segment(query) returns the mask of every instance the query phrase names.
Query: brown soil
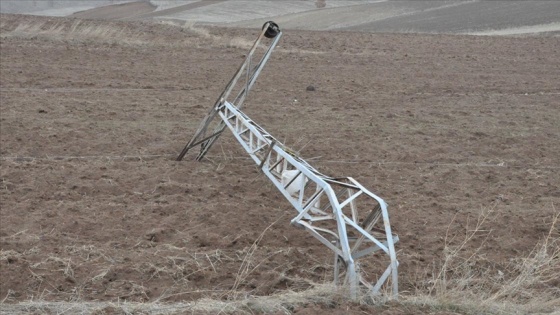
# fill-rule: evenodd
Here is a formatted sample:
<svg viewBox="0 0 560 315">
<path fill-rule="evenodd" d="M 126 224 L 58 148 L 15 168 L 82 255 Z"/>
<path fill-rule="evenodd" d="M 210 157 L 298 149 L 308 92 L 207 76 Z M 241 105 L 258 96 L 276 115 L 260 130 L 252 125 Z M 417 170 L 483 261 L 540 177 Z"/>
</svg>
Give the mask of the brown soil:
<svg viewBox="0 0 560 315">
<path fill-rule="evenodd" d="M 136 42 L 67 37 L 11 35 L 18 24 L 48 21 L 72 25 L 72 20 L 2 15 L 0 120 L 1 154 L 0 301 L 13 302 L 37 299 L 52 301 L 191 301 L 204 297 L 229 299 L 244 295 L 269 295 L 286 289 L 300 291 L 332 279 L 332 254 L 305 232 L 288 225 L 295 213 L 229 134 L 222 136 L 203 163 L 193 161 L 194 153 L 181 162 L 173 161 L 242 60 L 248 48 L 231 39 L 255 40 L 258 30 L 211 29 L 208 35 L 171 26 L 136 22 L 99 22 L 117 29 L 135 30 Z M 488 223 L 462 251 L 466 256 L 478 249 L 481 259 L 476 267 L 504 270 L 512 258 L 526 256 L 547 232 L 560 200 L 560 89 L 558 85 L 560 38 L 529 38 L 405 35 L 295 31 L 286 33 L 245 104 L 246 113 L 273 135 L 295 149 L 325 174 L 352 176 L 388 202 L 393 230 L 399 235 L 398 252 L 401 294 L 406 295 L 425 288 L 442 258 L 445 244 L 458 245 L 484 209 L 490 212 Z M 341 303 L 331 306 L 342 315 L 348 308 L 356 313 L 411 314 L 415 312 Z M 294 310 L 299 314 L 325 313 L 323 304 Z M 252 246 L 263 232 L 262 241 Z"/>
</svg>

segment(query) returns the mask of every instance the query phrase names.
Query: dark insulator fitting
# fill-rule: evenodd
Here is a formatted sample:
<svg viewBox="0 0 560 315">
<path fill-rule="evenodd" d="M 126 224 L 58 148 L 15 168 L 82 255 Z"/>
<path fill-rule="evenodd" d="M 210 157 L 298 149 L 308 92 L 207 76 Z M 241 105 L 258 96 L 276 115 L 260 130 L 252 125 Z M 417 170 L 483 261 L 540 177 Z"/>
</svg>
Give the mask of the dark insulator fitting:
<svg viewBox="0 0 560 315">
<path fill-rule="evenodd" d="M 265 34 L 265 37 L 269 38 L 273 38 L 277 36 L 280 32 L 280 28 L 279 27 L 276 23 L 272 21 L 267 21 L 269 22 L 264 23 L 263 28 L 267 27 Z M 268 28 L 267 26 L 268 24 Z"/>
</svg>

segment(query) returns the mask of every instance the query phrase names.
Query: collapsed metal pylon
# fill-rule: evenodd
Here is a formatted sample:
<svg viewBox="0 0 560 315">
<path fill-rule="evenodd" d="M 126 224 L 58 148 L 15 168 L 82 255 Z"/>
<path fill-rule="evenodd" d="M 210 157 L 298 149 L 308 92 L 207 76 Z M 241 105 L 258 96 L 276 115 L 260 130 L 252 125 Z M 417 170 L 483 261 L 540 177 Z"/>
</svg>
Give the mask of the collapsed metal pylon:
<svg viewBox="0 0 560 315">
<path fill-rule="evenodd" d="M 216 123 L 213 121 L 217 113 L 215 109 L 228 100 L 233 91 L 237 91 L 236 97 L 230 102 L 240 109 L 247 96 L 249 91 L 258 77 L 261 71 L 268 60 L 272 51 L 282 36 L 282 32 L 276 23 L 269 21 L 264 24 L 262 31 L 247 55 L 246 58 L 237 71 L 232 79 L 218 98 L 214 106 L 202 121 L 199 127 L 192 138 L 187 144 L 177 158 L 177 161 L 182 160 L 186 153 L 192 148 L 199 145 L 201 146 L 199 154 L 195 160 L 200 161 L 225 129 L 225 125 L 221 120 Z M 257 48 L 264 37 L 273 39 L 259 61 L 254 67 L 252 63 Z M 245 82 L 239 80 L 245 70 Z M 205 135 L 209 129 L 213 129 L 213 132 L 208 136 Z M 214 124 L 214 129 L 210 127 Z"/>
<path fill-rule="evenodd" d="M 258 125 L 239 109 L 249 88 L 253 84 L 281 33 L 276 25 L 277 37 L 250 76 L 246 60 L 239 70 L 246 69 L 251 78 L 235 99 L 238 106 L 226 100 L 232 84 L 240 75 L 239 71 L 209 113 L 203 120 L 195 135 L 178 158 L 179 161 L 189 149 L 200 144 L 202 148 L 196 160 L 201 159 L 218 136 L 227 127 L 262 171 L 299 213 L 290 221 L 294 226 L 303 228 L 327 247 L 334 252 L 334 283 L 349 286 L 351 296 L 356 297 L 360 283 L 377 295 L 386 284 L 395 299 L 398 294 L 398 265 L 394 244 L 398 241 L 398 237 L 392 234 L 386 203 L 351 177 L 336 178 L 324 175 L 314 168 Z M 203 136 L 210 121 L 218 116 L 220 120 L 210 137 Z M 257 42 L 267 33 L 273 22 L 267 22 Z"/>
</svg>

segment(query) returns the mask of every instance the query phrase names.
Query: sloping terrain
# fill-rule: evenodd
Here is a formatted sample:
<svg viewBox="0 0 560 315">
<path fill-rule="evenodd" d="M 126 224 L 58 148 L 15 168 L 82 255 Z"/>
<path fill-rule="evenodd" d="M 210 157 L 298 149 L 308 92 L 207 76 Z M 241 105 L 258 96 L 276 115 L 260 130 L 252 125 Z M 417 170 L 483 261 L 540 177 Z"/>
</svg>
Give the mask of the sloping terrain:
<svg viewBox="0 0 560 315">
<path fill-rule="evenodd" d="M 59 312 L 72 307 L 88 307 L 101 313 L 122 312 L 121 302 L 141 302 L 138 313 L 145 313 L 156 305 L 162 313 L 202 312 L 202 305 L 213 305 L 209 313 L 227 309 L 222 303 L 249 301 L 233 312 L 294 312 L 305 314 L 442 314 L 551 312 L 559 309 L 559 229 L 553 225 L 560 201 L 560 135 L 559 38 L 523 38 L 287 31 L 245 103 L 248 115 L 326 174 L 352 176 L 387 201 L 394 230 L 399 236 L 401 303 L 376 304 L 368 299 L 350 303 L 341 296 L 316 292 L 332 279 L 332 253 L 308 235 L 288 224 L 296 213 L 257 169 L 230 135 L 224 135 L 202 163 L 192 161 L 192 154 L 181 162 L 173 161 L 240 63 L 258 31 L 233 28 L 187 28 L 143 22 L 86 21 L 2 14 L 0 69 L 0 310 L 6 313 L 31 312 Z M 272 298 L 289 290 L 291 294 L 263 304 L 256 297 Z M 382 272 L 371 265 L 370 274 Z"/>
<path fill-rule="evenodd" d="M 271 19 L 289 29 L 328 30 L 349 30 L 366 32 L 389 33 L 422 33 L 451 34 L 512 29 L 524 26 L 554 25 L 554 31 L 560 31 L 560 2 L 548 1 L 379 1 L 371 3 L 350 5 L 341 7 L 328 7 L 321 9 L 308 10 L 291 14 L 284 14 L 253 20 L 225 23 L 231 25 L 249 27 L 253 24 L 263 24 L 267 19 Z M 174 15 L 184 19 L 198 19 L 194 12 L 186 12 L 181 15 Z M 534 29 L 533 33 L 540 33 L 539 29 Z M 232 8 L 237 4 L 229 3 Z"/>
<path fill-rule="evenodd" d="M 2 0 L 0 3 L 0 13 L 24 14 L 28 14 L 46 16 L 65 16 L 70 15 L 76 12 L 85 11 L 101 7 L 109 7 L 131 2 L 138 2 L 133 0 L 124 1 L 118 0 L 38 0 Z"/>
<path fill-rule="evenodd" d="M 90 19 L 143 20 L 171 20 L 206 25 L 254 28 L 269 20 L 274 20 L 285 29 L 312 30 L 345 30 L 381 33 L 417 33 L 505 35 L 528 34 L 557 35 L 560 31 L 560 1 L 484 1 L 480 0 L 464 1 L 457 0 L 433 1 L 345 0 L 199 0 L 175 1 L 158 0 L 122 1 L 91 1 L 85 0 L 63 1 L 9 1 L 2 1 L 0 13 L 20 13 L 53 16 L 71 16 Z"/>
<path fill-rule="evenodd" d="M 156 7 L 148 2 L 146 1 L 138 1 L 134 2 L 115 5 L 103 6 L 88 10 L 79 11 L 69 16 L 84 19 L 114 20 L 125 19 L 135 19 L 155 11 Z"/>
<path fill-rule="evenodd" d="M 434 1 L 442 4 L 434 8 L 422 9 L 409 14 L 404 14 L 369 23 L 365 23 L 348 28 L 353 30 L 382 32 L 435 33 L 467 33 L 479 31 L 506 29 L 530 25 L 540 25 L 554 23 L 560 23 L 560 2 L 554 1 L 457 1 L 446 4 L 439 1 Z M 406 1 L 398 1 L 398 5 L 405 5 Z M 560 26 L 556 25 L 556 30 L 560 30 Z"/>
</svg>

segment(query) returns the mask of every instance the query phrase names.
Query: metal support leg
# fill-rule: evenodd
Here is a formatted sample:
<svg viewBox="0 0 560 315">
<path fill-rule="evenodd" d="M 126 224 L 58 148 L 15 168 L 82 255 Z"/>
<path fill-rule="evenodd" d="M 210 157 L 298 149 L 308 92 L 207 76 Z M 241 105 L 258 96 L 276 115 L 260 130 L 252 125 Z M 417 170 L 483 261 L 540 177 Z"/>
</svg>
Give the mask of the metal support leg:
<svg viewBox="0 0 560 315">
<path fill-rule="evenodd" d="M 246 80 L 233 102 L 237 108 L 241 108 L 245 99 L 261 71 L 268 60 L 272 51 L 281 37 L 282 33 L 278 27 L 274 22 L 266 22 L 261 33 L 253 45 L 245 60 L 240 66 L 237 71 L 220 96 L 210 111 L 202 121 L 194 135 L 178 156 L 176 160 L 181 161 L 189 150 L 197 145 L 201 146 L 200 151 L 195 160 L 200 161 L 225 129 L 226 125 L 220 120 L 214 129 L 212 136 L 208 137 L 205 136 L 217 113 L 218 108 L 229 98 L 235 87 L 238 87 L 239 80 L 244 72 L 246 72 Z M 258 46 L 264 37 L 273 39 L 260 61 L 254 69 L 251 68 L 251 61 Z"/>
</svg>

